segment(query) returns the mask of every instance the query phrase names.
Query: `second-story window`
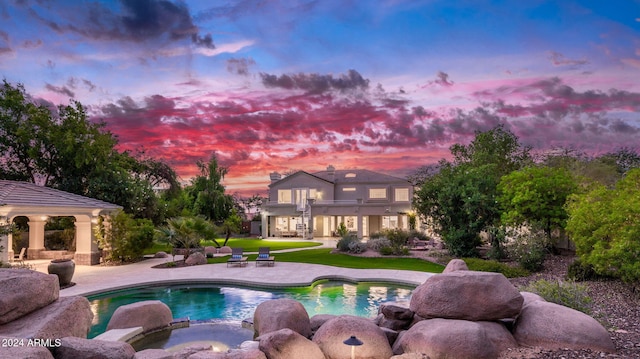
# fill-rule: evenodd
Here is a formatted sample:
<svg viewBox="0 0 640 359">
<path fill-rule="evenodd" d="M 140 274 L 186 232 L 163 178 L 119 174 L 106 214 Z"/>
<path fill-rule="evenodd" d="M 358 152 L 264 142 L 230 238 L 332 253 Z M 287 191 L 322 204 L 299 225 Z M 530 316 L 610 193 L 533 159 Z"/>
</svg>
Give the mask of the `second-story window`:
<svg viewBox="0 0 640 359">
<path fill-rule="evenodd" d="M 278 203 L 292 203 L 292 201 L 291 190 L 278 190 Z"/>
<path fill-rule="evenodd" d="M 387 192 L 386 188 L 370 188 L 369 191 L 369 198 L 372 199 L 386 199 L 387 197 Z"/>
<path fill-rule="evenodd" d="M 407 188 L 395 188 L 395 201 L 398 202 L 408 202 L 409 200 L 409 189 Z"/>
</svg>

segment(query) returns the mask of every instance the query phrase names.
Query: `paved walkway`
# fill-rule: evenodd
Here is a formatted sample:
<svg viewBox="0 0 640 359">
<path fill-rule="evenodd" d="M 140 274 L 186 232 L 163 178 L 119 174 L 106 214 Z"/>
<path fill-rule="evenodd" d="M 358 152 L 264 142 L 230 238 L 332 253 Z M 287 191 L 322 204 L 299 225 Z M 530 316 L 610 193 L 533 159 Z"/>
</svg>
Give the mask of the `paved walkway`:
<svg viewBox="0 0 640 359">
<path fill-rule="evenodd" d="M 176 268 L 154 269 L 153 266 L 173 260 L 169 258 L 155 258 L 120 266 L 76 266 L 72 281 L 77 285 L 59 291 L 61 296 L 88 295 L 111 290 L 162 283 L 175 284 L 210 282 L 224 284 L 238 284 L 265 287 L 298 286 L 306 286 L 319 279 L 340 279 L 350 281 L 389 281 L 417 286 L 434 274 L 415 271 L 372 269 L 354 269 L 312 264 L 277 262 L 278 255 L 287 255 L 284 253 L 273 252 L 277 260 L 273 267 L 262 266 L 256 267 L 254 262 L 249 262 L 246 267 L 233 266 L 228 268 L 226 263 Z M 36 270 L 47 273 L 48 260 L 25 261 L 34 266 Z M 335 242 L 323 241 L 323 247 L 335 247 Z"/>
</svg>

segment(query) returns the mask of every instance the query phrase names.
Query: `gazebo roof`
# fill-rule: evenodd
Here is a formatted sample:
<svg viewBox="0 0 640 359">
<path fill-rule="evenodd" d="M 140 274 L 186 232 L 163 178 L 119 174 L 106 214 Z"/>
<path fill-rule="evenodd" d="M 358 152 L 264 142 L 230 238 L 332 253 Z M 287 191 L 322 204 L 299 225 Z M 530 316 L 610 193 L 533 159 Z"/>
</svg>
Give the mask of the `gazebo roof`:
<svg viewBox="0 0 640 359">
<path fill-rule="evenodd" d="M 107 211 L 121 209 L 122 207 L 111 203 L 42 186 L 27 182 L 0 180 L 0 213 L 3 208 L 34 208 L 81 209 L 94 210 L 98 209 Z"/>
</svg>

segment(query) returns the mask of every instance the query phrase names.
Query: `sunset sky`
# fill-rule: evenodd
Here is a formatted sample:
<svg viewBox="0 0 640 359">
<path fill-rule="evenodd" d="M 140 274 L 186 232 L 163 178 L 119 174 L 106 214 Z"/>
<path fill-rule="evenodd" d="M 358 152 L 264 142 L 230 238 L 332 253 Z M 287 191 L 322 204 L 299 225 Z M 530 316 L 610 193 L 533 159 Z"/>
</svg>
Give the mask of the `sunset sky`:
<svg viewBox="0 0 640 359">
<path fill-rule="evenodd" d="M 538 152 L 564 146 L 599 155 L 625 146 L 640 151 L 640 0 L 547 1 L 349 0 L 237 0 L 132 0 L 110 1 L 50 0 L 10 0 L 0 2 L 0 75 L 11 83 L 22 83 L 30 95 L 61 105 L 75 99 L 87 107 L 92 119 L 105 121 L 109 130 L 118 136 L 121 150 L 141 150 L 172 165 L 185 182 L 196 173 L 196 160 L 207 160 L 214 151 L 229 170 L 225 183 L 229 193 L 266 194 L 270 171 L 320 171 L 333 164 L 337 169 L 357 168 L 373 170 L 402 177 L 419 167 L 448 157 L 451 144 L 470 142 L 476 130 L 488 130 L 501 123 Z"/>
</svg>

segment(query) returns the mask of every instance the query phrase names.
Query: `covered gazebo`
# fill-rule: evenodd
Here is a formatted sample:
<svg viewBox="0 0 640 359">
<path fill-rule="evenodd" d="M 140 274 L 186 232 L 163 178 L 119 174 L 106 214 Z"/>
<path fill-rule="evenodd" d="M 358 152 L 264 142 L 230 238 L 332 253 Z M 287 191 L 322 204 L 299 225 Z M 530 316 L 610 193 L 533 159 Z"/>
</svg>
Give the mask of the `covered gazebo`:
<svg viewBox="0 0 640 359">
<path fill-rule="evenodd" d="M 50 216 L 69 216 L 75 218 L 76 251 L 74 257 L 75 264 L 84 265 L 90 265 L 99 264 L 100 256 L 94 234 L 94 229 L 98 222 L 98 216 L 105 215 L 123 208 L 118 205 L 26 182 L 0 180 L 0 224 L 12 223 L 17 216 L 24 216 L 28 218 L 29 234 L 29 244 L 28 253 L 30 259 L 38 259 L 44 250 L 45 223 Z M 0 255 L 0 260 L 7 262 L 14 257 L 12 234 L 0 237 L 4 249 Z"/>
</svg>

